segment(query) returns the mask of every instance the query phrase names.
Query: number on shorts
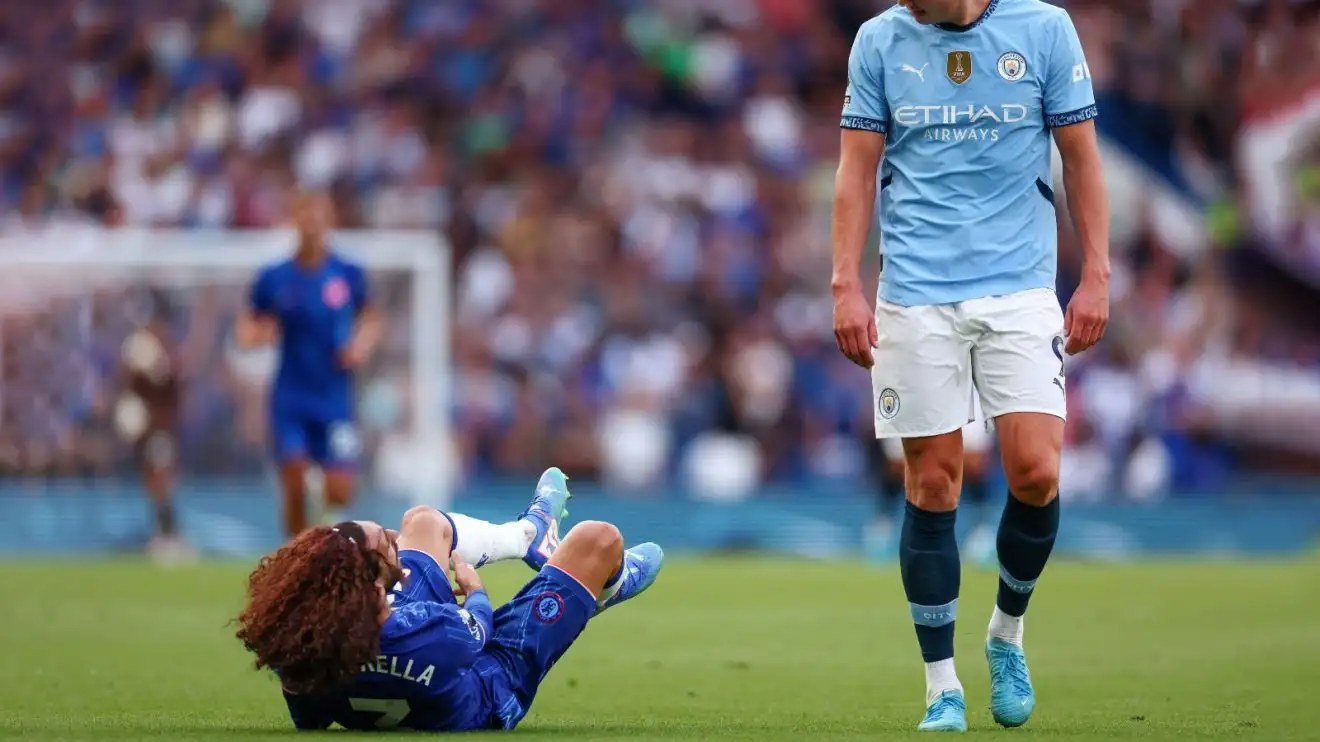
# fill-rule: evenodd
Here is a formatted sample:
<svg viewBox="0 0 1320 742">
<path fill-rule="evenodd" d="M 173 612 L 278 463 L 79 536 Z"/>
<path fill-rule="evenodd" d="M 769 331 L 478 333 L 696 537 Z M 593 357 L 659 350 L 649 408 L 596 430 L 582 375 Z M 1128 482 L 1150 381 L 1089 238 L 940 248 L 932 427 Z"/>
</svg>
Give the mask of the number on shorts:
<svg viewBox="0 0 1320 742">
<path fill-rule="evenodd" d="M 1066 365 L 1064 359 L 1064 339 L 1060 336 L 1055 336 L 1052 341 L 1052 350 L 1061 365 L 1058 374 L 1058 378 L 1064 378 Z"/>
<path fill-rule="evenodd" d="M 396 728 L 411 711 L 408 699 L 388 699 L 350 698 L 349 701 L 352 709 L 357 712 L 382 714 L 375 722 L 375 728 L 386 729 Z"/>
</svg>

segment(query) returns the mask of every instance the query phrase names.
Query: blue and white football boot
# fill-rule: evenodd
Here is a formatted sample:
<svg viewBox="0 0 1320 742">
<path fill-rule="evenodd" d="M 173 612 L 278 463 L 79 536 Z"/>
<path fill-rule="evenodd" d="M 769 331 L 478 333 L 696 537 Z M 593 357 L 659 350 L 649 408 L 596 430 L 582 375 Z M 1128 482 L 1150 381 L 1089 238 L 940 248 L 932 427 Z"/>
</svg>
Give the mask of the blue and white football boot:
<svg viewBox="0 0 1320 742">
<path fill-rule="evenodd" d="M 919 731 L 967 732 L 966 704 L 963 693 L 958 690 L 945 690 L 929 704 L 925 716 L 918 726 Z"/>
<path fill-rule="evenodd" d="M 1003 727 L 1018 727 L 1026 723 L 1034 709 L 1035 697 L 1022 646 L 992 636 L 986 642 L 986 655 L 989 666 L 991 710 L 995 721 Z"/>
<path fill-rule="evenodd" d="M 571 496 L 567 484 L 567 478 L 559 468 L 551 467 L 541 475 L 533 499 L 526 510 L 517 517 L 532 523 L 537 529 L 523 560 L 533 570 L 540 571 L 558 546 L 560 526 L 568 514 L 566 506 Z"/>
<path fill-rule="evenodd" d="M 597 614 L 613 606 L 633 598 L 648 589 L 657 579 L 662 569 L 664 558 L 664 553 L 660 546 L 654 543 L 646 542 L 627 549 L 624 554 L 622 567 L 619 574 L 611 584 L 607 584 L 598 600 Z"/>
</svg>

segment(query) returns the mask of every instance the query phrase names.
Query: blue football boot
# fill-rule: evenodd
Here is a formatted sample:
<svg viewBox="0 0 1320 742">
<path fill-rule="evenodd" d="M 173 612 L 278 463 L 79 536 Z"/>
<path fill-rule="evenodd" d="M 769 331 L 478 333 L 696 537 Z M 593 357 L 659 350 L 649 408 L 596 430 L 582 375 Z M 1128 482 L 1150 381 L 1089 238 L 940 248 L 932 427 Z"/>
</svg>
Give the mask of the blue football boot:
<svg viewBox="0 0 1320 742">
<path fill-rule="evenodd" d="M 559 545 L 559 527 L 568 514 L 566 505 L 571 496 L 567 484 L 567 478 L 559 468 L 551 467 L 540 476 L 534 497 L 528 508 L 518 516 L 518 520 L 527 520 L 535 525 L 536 533 L 523 559 L 526 565 L 539 572 Z"/>
<path fill-rule="evenodd" d="M 1026 723 L 1034 710 L 1035 696 L 1023 650 L 1019 645 L 997 638 L 989 638 L 986 644 L 986 655 L 989 666 L 991 709 L 994 720 L 1003 727 L 1017 727 Z"/>
<path fill-rule="evenodd" d="M 606 587 L 598 601 L 597 614 L 613 606 L 633 598 L 648 589 L 657 579 L 663 566 L 664 554 L 660 546 L 654 543 L 646 542 L 625 550 L 621 572 L 614 583 Z"/>
<path fill-rule="evenodd" d="M 945 690 L 927 708 L 925 716 L 918 726 L 918 730 L 922 731 L 967 732 L 966 706 L 963 693 L 958 690 Z"/>
</svg>

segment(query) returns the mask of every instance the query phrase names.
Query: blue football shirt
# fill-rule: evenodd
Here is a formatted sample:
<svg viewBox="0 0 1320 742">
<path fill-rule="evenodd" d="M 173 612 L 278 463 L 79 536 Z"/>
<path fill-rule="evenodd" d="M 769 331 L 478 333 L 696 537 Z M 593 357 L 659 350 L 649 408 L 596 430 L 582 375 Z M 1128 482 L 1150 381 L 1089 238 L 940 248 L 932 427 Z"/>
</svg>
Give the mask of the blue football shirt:
<svg viewBox="0 0 1320 742">
<path fill-rule="evenodd" d="M 886 134 L 886 153 L 880 171 L 880 218 L 884 267 L 878 293 L 883 300 L 905 306 L 944 304 L 1055 286 L 1057 239 L 1051 168 L 1050 129 L 1093 119 L 1097 114 L 1090 73 L 1074 25 L 1064 10 L 1037 0 L 992 0 L 983 15 L 969 26 L 921 25 L 907 10 L 897 6 L 869 20 L 860 29 L 852 46 L 841 127 Z"/>
<path fill-rule="evenodd" d="M 454 597 L 443 569 L 429 555 L 404 549 L 399 556 L 408 576 L 391 594 L 392 610 L 381 631 L 379 655 L 363 667 L 351 685 L 330 696 L 311 698 L 284 693 L 294 725 L 301 729 L 323 729 L 334 723 L 355 730 L 400 728 L 427 731 L 460 731 L 501 727 L 493 677 L 502 671 L 497 661 L 484 650 L 493 632 L 493 609 L 484 591 L 473 592 L 460 607 Z"/>
<path fill-rule="evenodd" d="M 353 373 L 341 365 L 339 354 L 351 337 L 357 317 L 369 302 L 367 279 L 362 268 L 332 253 L 315 268 L 304 267 L 291 259 L 264 268 L 258 275 L 251 290 L 250 307 L 255 314 L 276 318 L 281 330 L 281 359 L 271 397 L 274 412 L 327 423 L 351 419 L 353 402 Z"/>
</svg>

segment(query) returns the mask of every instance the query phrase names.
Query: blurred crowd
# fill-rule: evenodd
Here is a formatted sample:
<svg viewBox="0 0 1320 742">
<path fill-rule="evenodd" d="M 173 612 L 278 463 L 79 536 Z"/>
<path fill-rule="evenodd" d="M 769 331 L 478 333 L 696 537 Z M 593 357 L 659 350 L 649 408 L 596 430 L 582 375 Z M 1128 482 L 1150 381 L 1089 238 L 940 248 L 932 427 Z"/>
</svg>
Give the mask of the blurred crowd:
<svg viewBox="0 0 1320 742">
<path fill-rule="evenodd" d="M 856 480 L 874 468 L 870 379 L 836 353 L 831 331 L 829 215 L 848 51 L 857 26 L 890 3 L 866 0 L 48 0 L 0 3 L 0 236 L 49 235 L 94 225 L 261 229 L 281 224 L 290 196 L 302 186 L 329 190 L 345 227 L 436 230 L 453 245 L 453 458 L 469 480 L 532 473 L 549 462 L 637 493 L 665 483 L 692 483 L 711 496 L 737 497 L 763 481 Z M 1115 305 L 1110 341 L 1072 367 L 1066 480 L 1075 496 L 1215 488 L 1240 470 L 1302 470 L 1320 457 L 1312 408 L 1320 405 L 1320 343 L 1314 321 L 1320 282 L 1320 146 L 1288 161 L 1295 204 L 1276 230 L 1257 230 L 1242 174 L 1241 134 L 1251 116 L 1279 117 L 1320 92 L 1320 22 L 1316 2 L 1287 0 L 1069 0 L 1100 96 L 1115 199 Z M 10 472 L 51 472 L 51 460 L 24 452 L 38 438 L 67 452 L 66 471 L 114 468 L 112 452 L 91 463 L 77 437 L 108 418 L 115 381 L 111 363 L 88 360 L 100 327 L 116 345 L 127 324 L 95 321 L 105 312 L 135 317 L 143 285 L 115 288 L 94 303 L 60 295 L 5 310 L 3 395 L 29 402 L 0 411 L 0 466 Z M 260 453 L 259 397 L 226 364 L 199 362 L 189 389 L 216 410 L 188 417 L 196 469 L 253 466 Z M 368 426 L 400 425 L 399 394 L 377 393 L 383 385 L 404 385 L 405 334 L 388 349 L 362 400 Z M 178 332 L 223 347 L 223 312 L 176 301 Z M 1064 227 L 1059 289 L 1065 301 L 1077 279 L 1078 253 Z M 79 381 L 81 408 L 49 391 L 52 367 Z M 241 280 L 223 290 L 231 310 L 242 300 Z M 407 323 L 407 301 L 397 301 L 393 321 Z"/>
</svg>

